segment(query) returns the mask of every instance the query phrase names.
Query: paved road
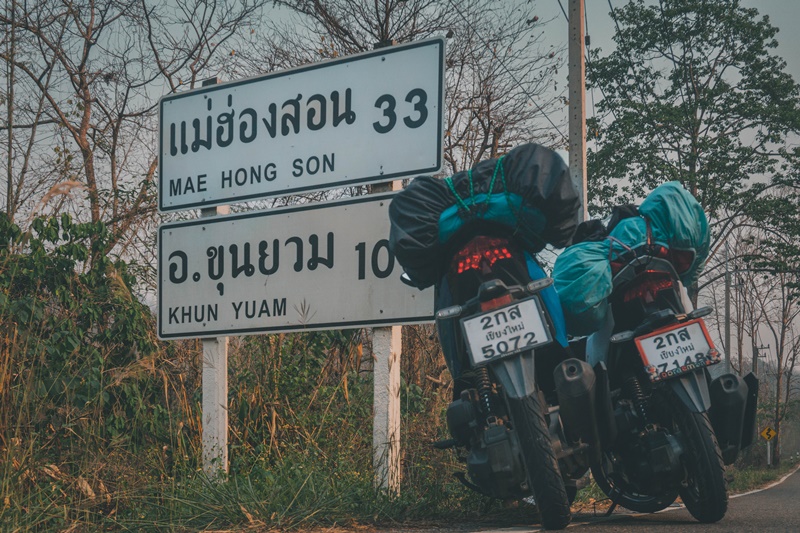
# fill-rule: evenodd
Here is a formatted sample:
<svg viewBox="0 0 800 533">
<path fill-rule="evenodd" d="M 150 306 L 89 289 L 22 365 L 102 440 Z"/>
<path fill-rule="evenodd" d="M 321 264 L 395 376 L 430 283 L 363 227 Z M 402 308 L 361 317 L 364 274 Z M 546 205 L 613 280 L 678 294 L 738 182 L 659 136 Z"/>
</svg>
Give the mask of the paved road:
<svg viewBox="0 0 800 533">
<path fill-rule="evenodd" d="M 695 521 L 685 508 L 667 511 L 650 515 L 614 516 L 609 519 L 591 518 L 582 519 L 578 516 L 569 531 L 577 533 L 584 531 L 596 531 L 606 533 L 619 533 L 660 531 L 669 532 L 683 531 L 712 532 L 800 532 L 800 472 L 796 472 L 781 484 L 764 491 L 735 497 L 730 500 L 727 515 L 717 524 L 701 524 Z"/>
<path fill-rule="evenodd" d="M 570 533 L 598 532 L 603 533 L 649 533 L 653 531 L 666 533 L 687 532 L 704 533 L 708 532 L 763 533 L 783 532 L 800 533 L 800 471 L 797 471 L 780 484 L 766 490 L 731 497 L 726 517 L 716 524 L 702 524 L 693 519 L 685 508 L 677 507 L 659 513 L 646 515 L 633 514 L 620 508 L 609 518 L 593 516 L 589 513 L 574 514 L 573 521 L 565 532 Z M 519 511 L 504 524 L 499 522 L 470 523 L 460 522 L 444 525 L 416 525 L 412 527 L 399 527 L 376 530 L 382 533 L 531 533 L 543 531 L 536 525 L 517 525 L 535 520 L 535 512 L 527 519 L 521 519 Z"/>
</svg>

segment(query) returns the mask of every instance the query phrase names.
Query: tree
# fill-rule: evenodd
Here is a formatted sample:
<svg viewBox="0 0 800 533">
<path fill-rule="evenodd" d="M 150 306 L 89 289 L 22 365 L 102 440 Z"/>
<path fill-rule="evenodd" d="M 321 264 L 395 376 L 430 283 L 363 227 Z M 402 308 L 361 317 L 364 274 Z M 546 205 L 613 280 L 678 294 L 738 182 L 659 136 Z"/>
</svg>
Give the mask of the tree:
<svg viewBox="0 0 800 533">
<path fill-rule="evenodd" d="M 632 0 L 610 13 L 616 24 L 615 49 L 604 57 L 596 49 L 587 68 L 588 81 L 604 95 L 597 107 L 600 115 L 587 125 L 595 141 L 588 155 L 590 209 L 598 214 L 616 203 L 637 202 L 660 183 L 678 180 L 697 198 L 710 218 L 712 233 L 711 256 L 704 286 L 722 278 L 725 269 L 734 270 L 734 320 L 739 359 L 732 361 L 740 373 L 745 371 L 742 353 L 746 338 L 755 346 L 757 335 L 769 335 L 775 348 L 776 408 L 773 421 L 777 426 L 785 414 L 795 347 L 796 295 L 792 288 L 797 279 L 798 196 L 797 165 L 800 152 L 787 141 L 800 131 L 800 88 L 785 70 L 786 63 L 775 54 L 777 29 L 755 9 L 743 8 L 739 0 L 662 0 L 656 1 Z M 719 253 L 724 247 L 731 249 L 733 255 Z M 711 295 L 716 304 L 719 290 Z M 731 354 L 733 346 L 723 346 Z"/>
<path fill-rule="evenodd" d="M 7 211 L 13 220 L 21 221 L 38 212 L 53 213 L 69 212 L 79 221 L 106 222 L 111 233 L 105 253 L 139 235 L 139 228 L 155 213 L 154 184 L 157 169 L 156 110 L 160 95 L 196 86 L 197 80 L 214 75 L 229 51 L 225 43 L 242 28 L 257 20 L 265 0 L 178 0 L 166 4 L 144 0 L 35 0 L 24 2 L 11 0 L 0 17 L 5 40 L 0 60 L 15 76 L 9 77 L 5 97 L 14 114 L 4 126 L 8 139 L 6 158 L 12 170 L 5 185 Z"/>
<path fill-rule="evenodd" d="M 744 213 L 766 185 L 753 182 L 756 178 L 769 180 L 782 173 L 784 164 L 798 155 L 787 146 L 787 137 L 800 131 L 799 88 L 790 75 L 784 72 L 785 62 L 774 54 L 776 29 L 770 25 L 768 17 L 759 17 L 757 10 L 742 7 L 739 0 L 661 0 L 657 3 L 634 0 L 610 13 L 617 23 L 616 50 L 602 58 L 597 49 L 587 70 L 590 83 L 601 90 L 604 98 L 596 105 L 601 116 L 588 126 L 595 135 L 595 146 L 588 155 L 590 204 L 593 212 L 601 211 L 613 202 L 636 200 L 664 181 L 678 180 L 697 197 L 714 222 L 717 239 L 730 229 L 729 216 Z"/>
<path fill-rule="evenodd" d="M 545 23 L 536 16 L 534 5 L 483 0 L 390 0 L 382 3 L 369 0 L 277 0 L 275 3 L 288 9 L 291 16 L 273 22 L 260 44 L 249 42 L 237 56 L 237 67 L 243 69 L 285 67 L 371 50 L 377 46 L 412 41 L 437 36 L 447 36 L 445 130 L 445 159 L 448 173 L 468 168 L 479 160 L 500 155 L 518 143 L 533 140 L 552 145 L 565 143 L 563 137 L 555 133 L 547 117 L 559 104 L 555 75 L 561 60 L 561 49 L 545 48 L 543 38 Z"/>
</svg>

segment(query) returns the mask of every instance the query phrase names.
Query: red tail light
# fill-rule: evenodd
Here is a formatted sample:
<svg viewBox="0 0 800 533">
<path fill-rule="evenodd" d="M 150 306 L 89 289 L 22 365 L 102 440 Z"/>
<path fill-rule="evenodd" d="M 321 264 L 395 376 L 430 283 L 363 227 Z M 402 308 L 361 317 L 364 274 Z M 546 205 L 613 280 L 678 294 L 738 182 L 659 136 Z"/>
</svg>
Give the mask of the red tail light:
<svg viewBox="0 0 800 533">
<path fill-rule="evenodd" d="M 679 250 L 672 250 L 666 247 L 658 245 L 649 250 L 647 254 L 651 256 L 669 260 L 672 264 L 678 274 L 681 275 L 688 271 L 694 262 L 695 256 L 693 251 Z M 610 261 L 612 276 L 616 276 L 636 255 L 634 252 L 630 252 Z"/>
<path fill-rule="evenodd" d="M 471 241 L 454 256 L 453 263 L 457 274 L 461 274 L 470 270 L 481 270 L 485 267 L 491 267 L 499 260 L 513 258 L 506 239 L 486 237 L 477 237 Z"/>
<path fill-rule="evenodd" d="M 642 274 L 640 280 L 625 292 L 623 298 L 624 302 L 629 302 L 637 299 L 649 303 L 653 302 L 659 292 L 669 289 L 673 289 L 675 285 L 670 275 L 664 272 L 648 270 Z"/>
</svg>

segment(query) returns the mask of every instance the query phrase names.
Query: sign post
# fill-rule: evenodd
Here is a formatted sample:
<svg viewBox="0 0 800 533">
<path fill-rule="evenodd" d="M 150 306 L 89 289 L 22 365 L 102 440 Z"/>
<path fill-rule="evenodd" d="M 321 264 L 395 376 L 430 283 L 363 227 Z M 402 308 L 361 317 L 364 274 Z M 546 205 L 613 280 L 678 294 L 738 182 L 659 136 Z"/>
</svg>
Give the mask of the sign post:
<svg viewBox="0 0 800 533">
<path fill-rule="evenodd" d="M 777 436 L 777 432 L 769 426 L 767 426 L 760 432 L 760 436 L 767 442 L 767 466 L 771 466 L 772 462 L 772 440 Z"/>
<path fill-rule="evenodd" d="M 200 207 L 203 219 L 162 225 L 159 229 L 159 338 L 203 338 L 203 468 L 213 478 L 227 471 L 227 335 L 374 326 L 374 354 L 383 353 L 375 363 L 375 466 L 382 487 L 399 492 L 399 392 L 400 324 L 432 321 L 434 291 L 416 292 L 403 285 L 387 242 L 389 196 L 359 198 L 318 206 L 310 205 L 207 219 L 228 212 L 226 204 L 323 189 L 389 181 L 411 175 L 437 173 L 442 165 L 444 86 L 444 39 L 428 39 L 221 85 L 205 84 L 199 89 L 162 98 L 159 107 L 159 210 L 165 212 Z"/>
<path fill-rule="evenodd" d="M 210 479 L 217 479 L 228 472 L 228 336 L 222 336 L 202 340 L 203 351 L 202 372 L 202 425 L 203 469 Z M 201 213 L 202 218 L 229 214 L 229 206 L 203 209 Z"/>
<path fill-rule="evenodd" d="M 375 484 L 390 495 L 399 495 L 400 489 L 400 371 L 402 352 L 402 328 L 398 326 L 373 328 L 373 416 L 373 466 L 375 474 Z M 401 189 L 400 182 L 396 181 L 373 186 L 374 193 Z"/>
</svg>

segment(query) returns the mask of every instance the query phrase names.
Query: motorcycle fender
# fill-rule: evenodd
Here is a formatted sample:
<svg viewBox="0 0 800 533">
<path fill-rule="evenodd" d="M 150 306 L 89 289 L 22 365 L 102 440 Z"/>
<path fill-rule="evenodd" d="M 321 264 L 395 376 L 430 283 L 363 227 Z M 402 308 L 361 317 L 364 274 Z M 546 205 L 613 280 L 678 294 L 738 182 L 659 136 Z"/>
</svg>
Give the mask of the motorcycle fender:
<svg viewBox="0 0 800 533">
<path fill-rule="evenodd" d="M 704 372 L 692 372 L 681 376 L 667 382 L 678 397 L 687 407 L 692 412 L 699 413 L 707 411 L 710 407 L 711 403 L 708 385 Z"/>
<path fill-rule="evenodd" d="M 507 357 L 492 364 L 492 369 L 500 384 L 503 388 L 508 396 L 515 399 L 522 399 L 534 393 L 537 389 L 535 378 L 534 351 L 524 352 L 516 356 Z"/>
</svg>

